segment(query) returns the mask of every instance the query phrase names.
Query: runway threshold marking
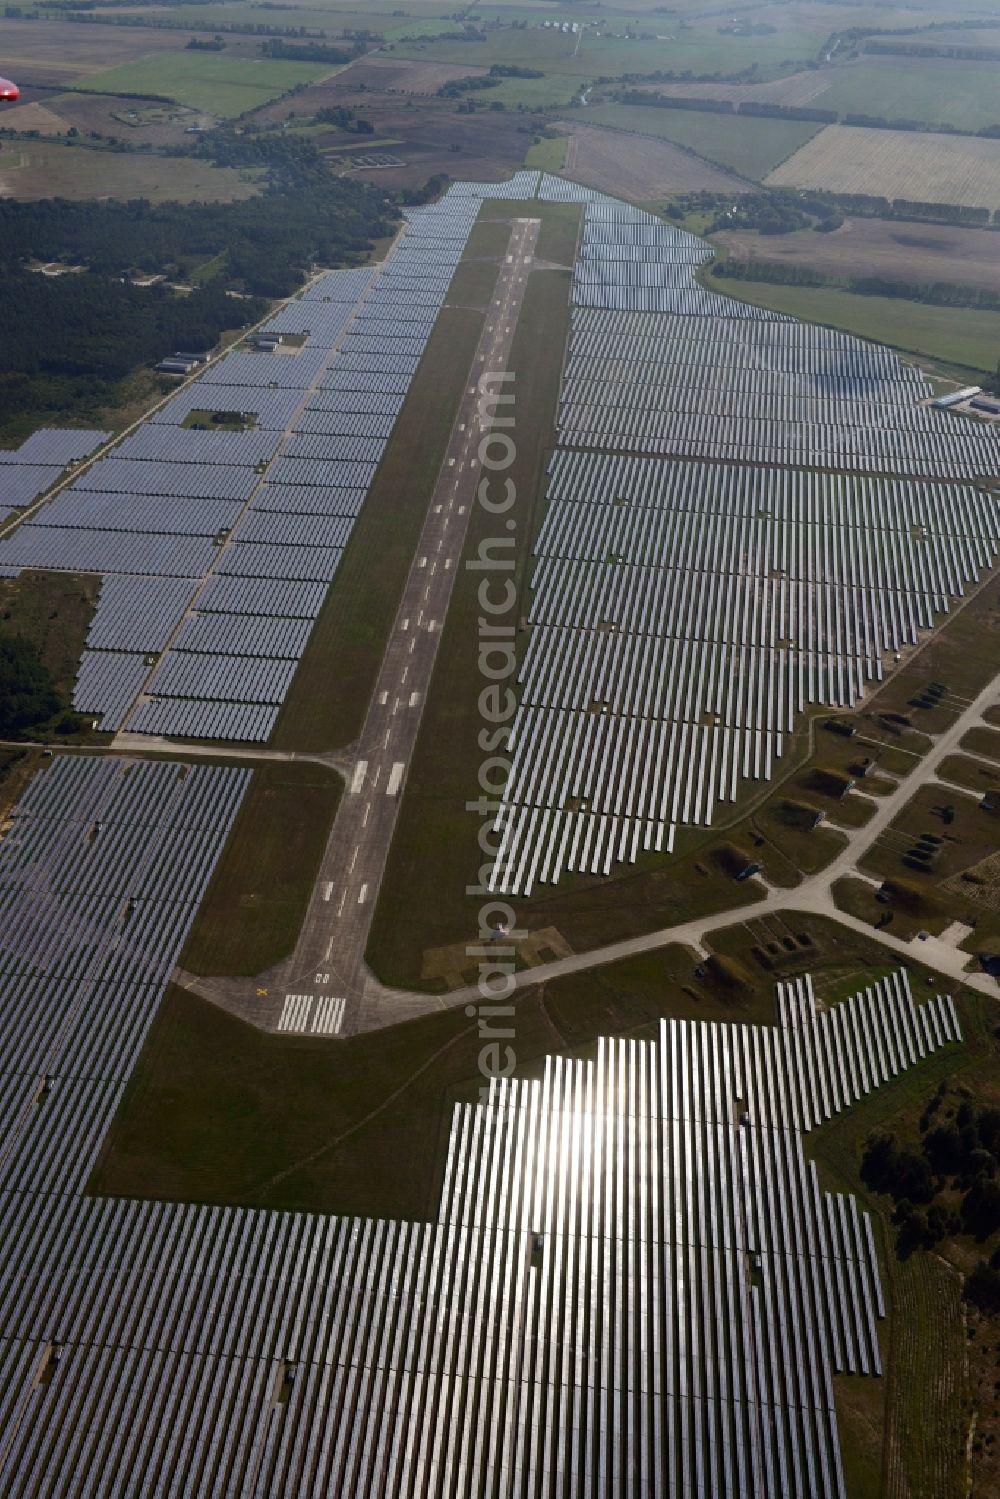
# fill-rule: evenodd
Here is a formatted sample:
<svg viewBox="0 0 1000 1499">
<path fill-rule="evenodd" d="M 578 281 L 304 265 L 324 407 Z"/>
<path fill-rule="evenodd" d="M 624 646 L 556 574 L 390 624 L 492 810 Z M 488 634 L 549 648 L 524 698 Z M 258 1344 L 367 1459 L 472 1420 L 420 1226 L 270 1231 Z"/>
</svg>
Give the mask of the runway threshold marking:
<svg viewBox="0 0 1000 1499">
<path fill-rule="evenodd" d="M 361 760 L 356 764 L 352 780 L 350 790 L 351 795 L 359 793 L 362 788 L 367 770 L 368 764 L 367 760 Z"/>
</svg>

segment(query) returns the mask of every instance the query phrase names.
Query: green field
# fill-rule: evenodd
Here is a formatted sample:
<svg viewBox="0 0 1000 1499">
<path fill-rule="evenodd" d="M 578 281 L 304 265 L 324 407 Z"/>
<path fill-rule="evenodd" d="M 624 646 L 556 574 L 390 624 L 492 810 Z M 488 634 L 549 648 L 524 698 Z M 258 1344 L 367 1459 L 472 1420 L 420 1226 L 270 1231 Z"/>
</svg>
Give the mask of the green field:
<svg viewBox="0 0 1000 1499">
<path fill-rule="evenodd" d="M 924 304 L 903 299 L 867 296 L 826 288 L 789 287 L 718 277 L 709 283 L 720 292 L 806 320 L 842 329 L 897 348 L 904 352 L 926 357 L 965 373 L 994 373 L 1000 351 L 1000 313 Z"/>
<path fill-rule="evenodd" d="M 633 105 L 601 104 L 581 110 L 576 117 L 583 123 L 608 126 L 654 136 L 691 149 L 706 159 L 754 180 L 760 180 L 814 136 L 821 127 L 816 123 L 741 116 Z"/>
<path fill-rule="evenodd" d="M 543 138 L 530 146 L 525 159 L 526 168 L 537 169 L 552 173 L 561 172 L 565 164 L 568 142 L 567 137 L 555 137 L 553 138 Z"/>
<path fill-rule="evenodd" d="M 760 70 L 788 62 L 806 62 L 817 54 L 825 38 L 837 24 L 836 11 L 818 19 L 806 9 L 800 23 L 793 12 L 770 34 L 741 36 L 720 32 L 717 15 L 700 25 L 678 27 L 676 12 L 662 15 L 598 15 L 585 11 L 575 15 L 571 7 L 560 13 L 549 8 L 523 12 L 528 29 L 490 32 L 487 43 L 448 39 L 427 43 L 395 43 L 396 55 L 474 65 L 499 61 L 573 75 L 582 80 L 657 70 L 734 73 L 755 64 Z M 603 33 L 599 36 L 589 24 L 580 36 L 540 27 L 539 22 L 550 15 L 552 19 L 591 21 L 599 18 Z M 497 15 L 513 20 L 511 13 L 490 8 L 472 13 L 480 22 Z M 630 23 L 636 34 L 631 37 L 611 34 L 623 32 Z"/>
<path fill-rule="evenodd" d="M 830 88 L 810 101 L 812 106 L 848 113 L 872 115 L 893 119 L 909 119 L 928 124 L 949 124 L 959 129 L 977 131 L 988 124 L 1000 122 L 997 64 L 952 62 L 942 58 L 924 61 L 902 58 L 854 62 L 840 70 Z"/>
<path fill-rule="evenodd" d="M 106 94 L 131 94 L 163 96 L 188 106 L 225 117 L 237 116 L 262 105 L 300 84 L 310 83 L 335 71 L 326 64 L 264 59 L 256 60 L 195 51 L 178 50 L 106 70 L 75 82 L 73 89 Z"/>
</svg>

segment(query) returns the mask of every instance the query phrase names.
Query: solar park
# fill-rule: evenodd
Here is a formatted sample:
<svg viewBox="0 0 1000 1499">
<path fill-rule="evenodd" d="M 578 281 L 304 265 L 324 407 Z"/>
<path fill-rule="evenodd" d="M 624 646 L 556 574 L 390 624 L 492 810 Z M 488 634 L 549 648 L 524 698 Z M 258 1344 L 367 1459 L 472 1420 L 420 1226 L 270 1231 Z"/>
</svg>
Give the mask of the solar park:
<svg viewBox="0 0 1000 1499">
<path fill-rule="evenodd" d="M 248 770 L 186 763 L 183 749 L 168 761 L 86 753 L 56 757 L 33 777 L 0 838 L 0 1367 L 0 1496 L 88 1493 L 447 1499 L 641 1499 L 678 1494 L 846 1498 L 834 1377 L 881 1374 L 880 1326 L 888 1307 L 871 1221 L 852 1196 L 825 1189 L 806 1149 L 819 1126 L 963 1038 L 959 1014 L 947 994 L 915 1001 L 905 969 L 858 982 L 848 999 L 820 1001 L 808 977 L 776 985 L 776 1025 L 666 1019 L 651 1040 L 603 1040 L 589 1057 L 551 1056 L 538 1079 L 494 1078 L 485 1098 L 453 1105 L 438 1207 L 421 1223 L 92 1195 L 91 1174 L 251 779 Z M 800 716 L 814 706 L 851 704 L 996 563 L 996 509 L 982 482 L 1000 472 L 993 432 L 925 406 L 929 382 L 886 349 L 727 300 L 696 280 L 707 247 L 649 214 L 558 178 L 525 171 L 506 184 L 455 184 L 436 206 L 415 210 L 381 265 L 320 274 L 264 326 L 291 343 L 227 353 L 0 541 L 0 569 L 94 570 L 103 580 L 73 699 L 111 731 L 266 744 L 484 199 L 583 205 L 555 450 L 531 562 L 511 775 L 500 812 L 497 889 L 522 894 L 573 869 L 606 874 L 673 839 L 776 770 Z M 95 451 L 105 434 L 47 434 L 4 459 L 0 474 L 38 467 L 51 474 L 12 481 L 23 506 Z M 277 1030 L 301 1033 L 308 994 L 287 994 Z M 313 1034 L 335 1031 L 346 1000 L 324 998 Z M 242 430 L 198 430 L 191 417 L 226 412 Z"/>
<path fill-rule="evenodd" d="M 997 432 L 927 406 L 928 380 L 886 348 L 829 329 L 803 324 L 704 289 L 694 274 L 710 253 L 705 243 L 643 211 L 545 173 L 519 172 L 508 184 L 455 183 L 436 206 L 408 211 L 404 230 L 380 266 L 321 274 L 261 330 L 297 340 L 272 352 L 230 351 L 0 543 L 0 568 L 50 567 L 101 572 L 104 581 L 73 700 L 109 731 L 262 743 L 270 734 L 483 200 L 579 202 L 584 212 L 544 525 L 533 555 L 512 775 L 498 823 L 502 846 L 496 886 L 518 895 L 574 869 L 603 874 L 647 851 L 670 851 L 679 825 L 703 825 L 748 782 L 774 774 L 799 715 L 813 706 L 849 706 L 994 563 L 997 545 L 995 506 L 981 484 L 1000 470 Z M 192 430 L 192 412 L 237 415 L 244 431 Z M 41 433 L 21 450 L 32 464 L 45 450 Z"/>
<path fill-rule="evenodd" d="M 586 207 L 560 405 L 558 447 L 550 466 L 545 521 L 535 549 L 511 773 L 499 818 L 497 889 L 521 895 L 574 869 L 602 875 L 648 851 L 670 851 L 680 825 L 709 825 L 718 805 L 736 801 L 742 783 L 773 775 L 799 714 L 811 706 L 850 706 L 882 675 L 886 661 L 932 626 L 994 564 L 1000 534 L 995 503 L 978 481 L 1000 474 L 1000 443 L 993 429 L 946 421 L 919 403 L 931 396 L 930 382 L 890 351 L 842 333 L 803 324 L 704 291 L 693 276 L 708 247 L 642 211 L 575 188 Z M 543 177 L 539 196 L 570 197 L 573 185 Z"/>
<path fill-rule="evenodd" d="M 780 986 L 775 1027 L 665 1020 L 655 1041 L 603 1041 L 592 1060 L 551 1059 L 539 1081 L 495 1080 L 485 1102 L 455 1105 L 439 1211 L 432 1222 L 406 1223 L 89 1196 L 88 1177 L 246 784 L 245 771 L 83 755 L 59 758 L 33 780 L 0 847 L 0 1067 L 4 1080 L 0 1170 L 0 1494 L 150 1493 L 471 1499 L 484 1495 L 646 1499 L 680 1493 L 843 1496 L 833 1373 L 877 1374 L 884 1296 L 869 1219 L 850 1196 L 823 1191 L 802 1147 L 813 1127 L 959 1037 L 959 1020 L 947 996 L 916 1004 L 901 972 L 821 1010 L 807 980 Z"/>
</svg>

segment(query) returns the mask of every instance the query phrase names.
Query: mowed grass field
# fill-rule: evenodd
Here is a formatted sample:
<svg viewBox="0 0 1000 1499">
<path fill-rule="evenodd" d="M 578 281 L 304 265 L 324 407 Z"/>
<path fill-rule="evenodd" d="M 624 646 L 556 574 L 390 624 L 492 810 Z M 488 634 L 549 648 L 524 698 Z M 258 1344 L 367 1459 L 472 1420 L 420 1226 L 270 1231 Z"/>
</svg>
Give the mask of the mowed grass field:
<svg viewBox="0 0 1000 1499">
<path fill-rule="evenodd" d="M 335 71 L 326 64 L 232 57 L 219 53 L 180 50 L 168 56 L 149 58 L 96 73 L 75 82 L 76 89 L 107 94 L 158 95 L 222 117 L 233 117 L 254 109 L 287 92 L 297 85 L 310 83 Z"/>
<path fill-rule="evenodd" d="M 719 277 L 710 285 L 725 294 L 809 321 L 844 330 L 962 371 L 978 374 L 991 373 L 996 369 L 1000 339 L 1000 313 L 924 304 L 905 299 L 864 296 L 834 289 L 784 286 Z"/>
<path fill-rule="evenodd" d="M 525 158 L 525 168 L 542 170 L 551 173 L 557 173 L 562 171 L 566 163 L 567 148 L 569 143 L 565 136 L 549 138 L 543 138 L 530 146 Z"/>
<path fill-rule="evenodd" d="M 183 950 L 180 965 L 197 974 L 254 975 L 265 971 L 293 950 L 342 790 L 341 778 L 321 765 L 300 761 L 272 763 L 256 770 Z"/>
<path fill-rule="evenodd" d="M 235 201 L 252 197 L 260 190 L 256 172 L 215 167 L 203 161 L 110 151 L 54 142 L 19 141 L 0 156 L 0 196 L 27 202 L 56 197 L 71 199 L 111 198 L 125 200 L 143 197 L 152 202 Z"/>
<path fill-rule="evenodd" d="M 811 122 L 733 116 L 639 105 L 600 104 L 580 112 L 577 117 L 580 123 L 608 126 L 661 138 L 692 150 L 709 161 L 757 181 L 763 178 L 811 139 L 821 127 Z"/>
<path fill-rule="evenodd" d="M 1000 140 L 830 125 L 805 143 L 794 155 L 770 172 L 765 179 L 768 185 L 825 189 L 833 192 L 996 209 L 1000 204 Z"/>
</svg>

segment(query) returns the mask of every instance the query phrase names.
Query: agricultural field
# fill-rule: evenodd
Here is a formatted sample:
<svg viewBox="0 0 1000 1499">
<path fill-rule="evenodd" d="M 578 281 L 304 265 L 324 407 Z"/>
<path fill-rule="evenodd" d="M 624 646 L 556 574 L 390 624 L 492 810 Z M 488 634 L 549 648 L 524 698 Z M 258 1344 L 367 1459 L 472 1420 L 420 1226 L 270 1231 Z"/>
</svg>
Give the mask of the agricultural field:
<svg viewBox="0 0 1000 1499">
<path fill-rule="evenodd" d="M 808 268 L 827 275 L 846 278 L 872 276 L 912 282 L 917 285 L 944 282 L 976 287 L 1000 293 L 1000 235 L 992 231 L 951 226 L 847 218 L 841 228 L 827 235 L 808 230 L 782 235 L 764 235 L 751 230 L 726 230 L 711 236 L 711 242 L 736 259 L 772 262 L 783 265 Z"/>
<path fill-rule="evenodd" d="M 586 120 L 595 124 L 661 138 L 688 149 L 709 161 L 753 181 L 760 180 L 803 147 L 821 129 L 816 123 L 762 118 L 739 118 L 718 114 L 619 104 L 588 106 Z"/>
<path fill-rule="evenodd" d="M 142 197 L 152 202 L 236 201 L 254 196 L 259 190 L 260 172 L 216 167 L 207 162 L 188 158 L 157 157 L 92 148 L 83 145 L 27 140 L 14 142 L 0 159 L 0 196 L 28 202 L 53 197 L 76 199 L 111 198 L 125 200 Z"/>
<path fill-rule="evenodd" d="M 108 69 L 74 81 L 75 88 L 105 94 L 135 94 L 165 97 L 221 117 L 240 116 L 301 85 L 310 83 L 331 73 L 329 65 L 321 63 L 303 63 L 272 59 L 232 57 L 224 53 L 191 52 L 184 50 L 172 56 L 168 66 L 163 60 L 151 58 Z"/>
<path fill-rule="evenodd" d="M 47 90 L 43 99 L 15 105 L 5 113 L 5 123 L 20 132 L 37 131 L 44 137 L 66 136 L 72 128 L 80 134 L 96 132 L 105 137 L 132 145 L 147 145 L 152 148 L 175 147 L 191 141 L 184 131 L 190 126 L 211 127 L 213 116 L 175 104 L 159 104 L 94 94 Z"/>
<path fill-rule="evenodd" d="M 671 79 L 667 81 L 634 85 L 641 91 L 672 97 L 706 99 L 731 102 L 735 107 L 744 102 L 765 103 L 796 107 L 815 103 L 818 96 L 830 86 L 830 80 L 837 77 L 837 70 L 830 68 L 813 68 L 804 71 L 789 73 L 765 82 L 739 83 L 728 81 L 709 81 L 689 82 Z"/>
<path fill-rule="evenodd" d="M 609 15 L 601 21 L 602 33 L 587 25 L 578 36 L 540 28 L 539 21 L 549 13 L 534 11 L 525 30 L 489 32 L 487 44 L 492 61 L 528 66 L 585 79 L 660 70 L 733 73 L 755 65 L 761 69 L 805 63 L 814 58 L 832 27 L 814 23 L 792 30 L 785 24 L 779 33 L 744 35 L 720 31 L 717 15 L 700 24 L 678 28 L 674 16 L 634 19 L 635 35 L 625 36 L 626 19 Z M 427 42 L 396 41 L 395 52 L 457 63 L 481 63 L 484 47 L 482 43 L 446 38 Z"/>
<path fill-rule="evenodd" d="M 856 193 L 922 202 L 937 202 L 994 209 L 1000 207 L 1000 140 L 830 125 L 821 131 L 765 177 L 767 185 L 823 189 L 838 193 Z"/>
<path fill-rule="evenodd" d="M 188 38 L 175 32 L 148 27 L 90 26 L 58 21 L 42 23 L 0 17 L 0 48 L 5 76 L 12 76 L 23 85 L 64 85 L 101 69 L 113 70 L 145 59 L 155 69 L 155 56 L 164 52 L 178 53 Z M 15 112 L 5 113 L 5 122 Z"/>
<path fill-rule="evenodd" d="M 638 202 L 649 202 L 675 194 L 696 191 L 741 193 L 747 186 L 740 179 L 668 141 L 582 124 L 564 125 L 568 133 L 564 170 L 566 176 L 587 186 Z M 529 154 L 527 165 L 545 165 L 532 159 Z M 547 165 L 546 170 L 560 170 Z"/>
<path fill-rule="evenodd" d="M 433 95 L 444 85 L 457 79 L 488 73 L 488 68 L 411 60 L 376 53 L 359 58 L 337 74 L 343 86 L 351 89 L 419 96 Z"/>
<path fill-rule="evenodd" d="M 844 113 L 876 115 L 884 118 L 913 120 L 930 125 L 944 124 L 974 132 L 988 125 L 1000 123 L 1000 100 L 997 89 L 998 63 L 992 62 L 952 61 L 940 58 L 924 60 L 903 56 L 859 59 L 852 64 L 816 75 L 831 82 L 809 101 L 816 106 Z"/>
<path fill-rule="evenodd" d="M 1000 342 L 1000 313 L 917 303 L 907 299 L 864 296 L 834 289 L 787 286 L 727 278 L 716 283 L 727 295 L 800 318 L 868 338 L 970 375 L 990 374 L 995 370 Z"/>
<path fill-rule="evenodd" d="M 405 165 L 354 175 L 371 180 L 386 188 L 419 188 L 434 174 L 489 180 L 506 178 L 521 165 L 531 139 L 521 118 L 511 110 L 500 113 L 484 110 L 472 115 L 457 115 L 453 101 L 430 100 L 409 96 L 360 92 L 349 85 L 350 69 L 271 104 L 254 118 L 271 123 L 288 119 L 307 119 L 323 109 L 345 104 L 373 124 L 376 139 L 390 139 L 400 143 L 391 150 Z M 331 130 L 328 136 L 316 132 L 313 138 L 321 150 L 327 147 L 365 149 L 356 136 Z"/>
</svg>

